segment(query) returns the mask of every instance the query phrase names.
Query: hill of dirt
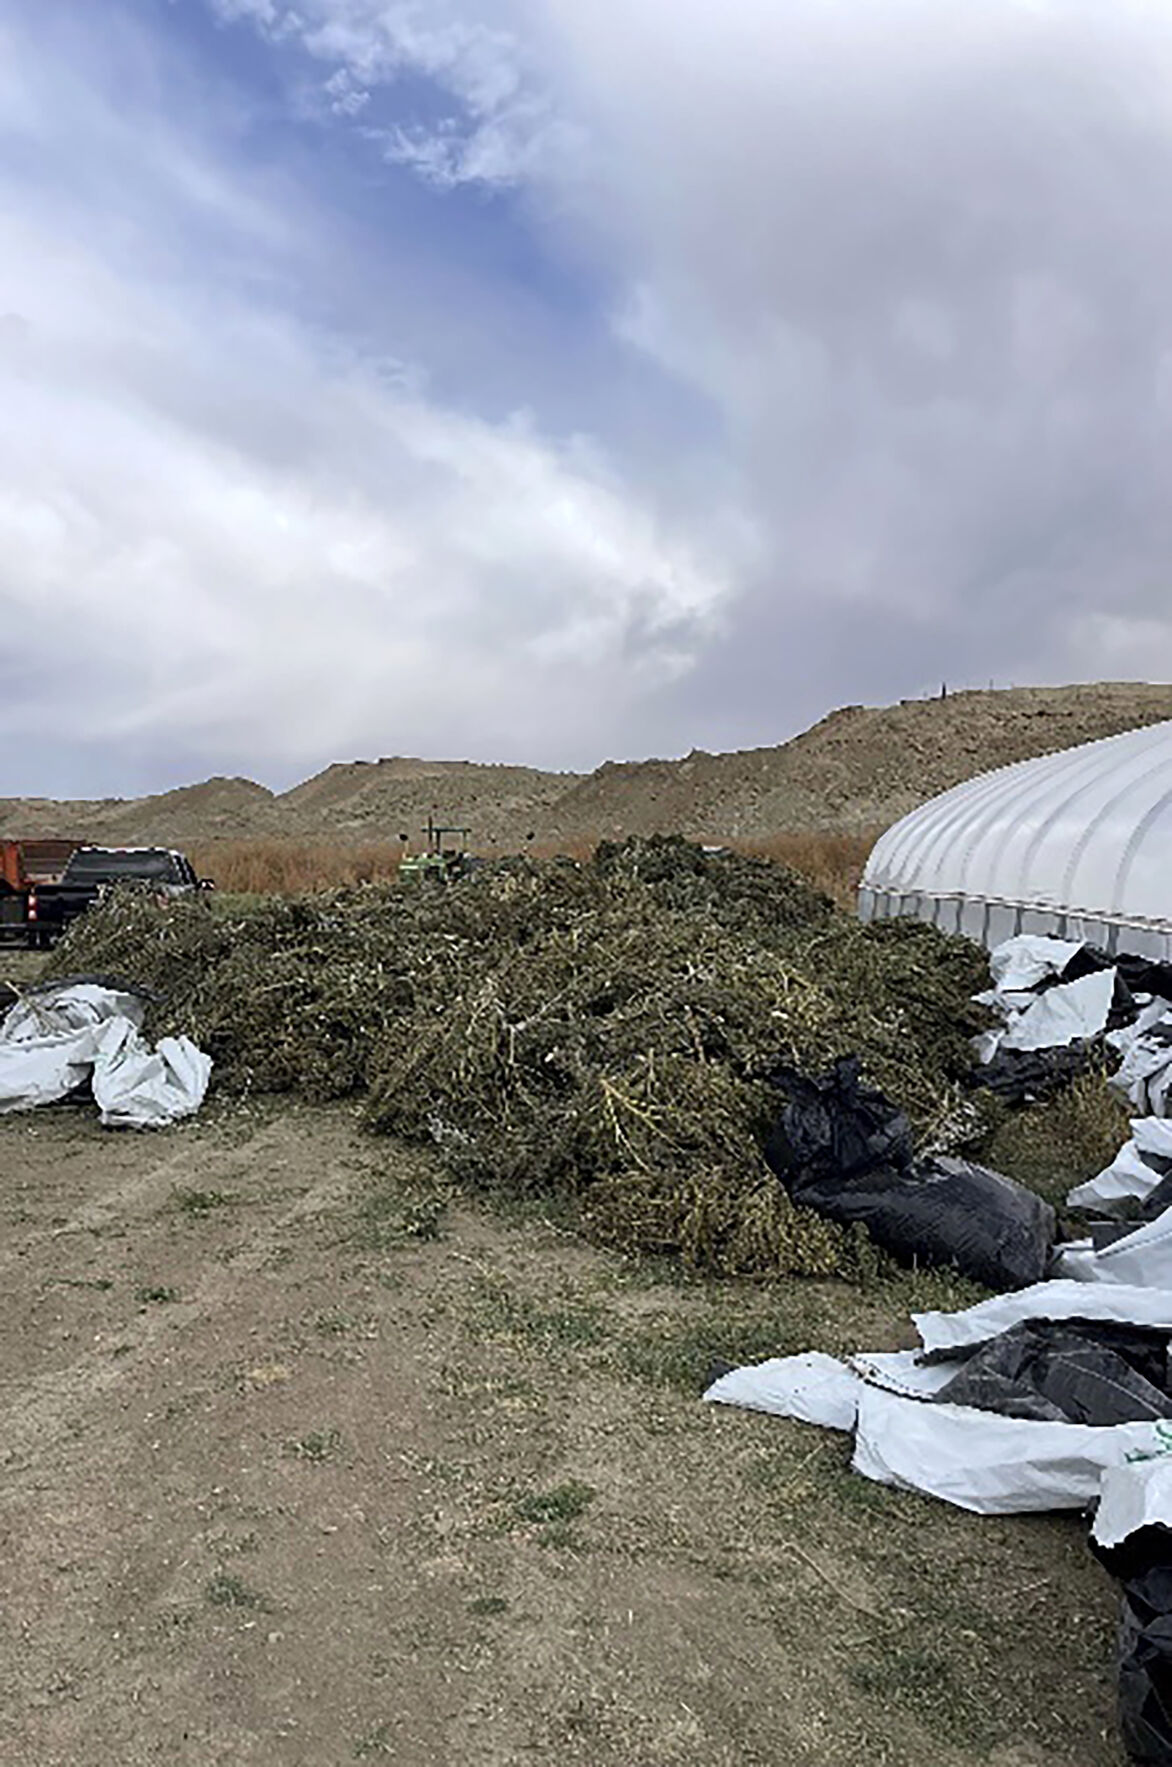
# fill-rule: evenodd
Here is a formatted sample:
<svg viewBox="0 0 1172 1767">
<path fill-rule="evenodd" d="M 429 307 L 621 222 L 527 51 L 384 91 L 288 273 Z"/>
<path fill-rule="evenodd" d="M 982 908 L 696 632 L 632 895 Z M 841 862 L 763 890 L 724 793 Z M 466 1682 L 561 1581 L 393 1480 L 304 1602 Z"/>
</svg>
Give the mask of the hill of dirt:
<svg viewBox="0 0 1172 1767">
<path fill-rule="evenodd" d="M 144 798 L 59 801 L 44 799 L 0 799 L 0 838 L 51 834 L 113 844 L 193 844 L 226 839 L 331 839 L 348 842 L 393 841 L 406 832 L 415 843 L 429 816 L 470 826 L 481 845 L 522 842 L 567 790 L 580 782 L 579 775 L 547 773 L 524 767 L 392 758 L 336 764 L 279 796 L 251 780 L 217 778 Z"/>
<path fill-rule="evenodd" d="M 883 708 L 849 707 L 834 712 L 804 734 L 781 746 L 717 755 L 695 752 L 682 760 L 608 763 L 564 794 L 541 829 L 543 839 L 677 832 L 703 837 L 750 838 L 808 829 L 856 834 L 888 825 L 931 797 L 979 773 L 1172 717 L 1172 685 L 1108 683 L 1057 688 L 962 692 L 943 699 L 909 701 Z"/>
<path fill-rule="evenodd" d="M 348 839 L 394 839 L 401 831 L 415 838 L 431 813 L 440 822 L 458 822 L 471 827 L 478 842 L 489 844 L 522 841 L 580 779 L 579 775 L 550 773 L 524 767 L 463 762 L 432 762 L 398 757 L 333 765 L 275 800 L 289 832 L 309 837 L 327 832 Z"/>
<path fill-rule="evenodd" d="M 246 779 L 213 779 L 144 798 L 84 800 L 0 799 L 0 837 L 52 835 L 113 844 L 180 844 L 203 839 L 250 838 L 283 832 L 282 819 L 274 793 Z"/>
<path fill-rule="evenodd" d="M 335 764 L 279 796 L 251 780 L 217 778 L 146 798 L 70 801 L 0 798 L 0 837 L 51 834 L 122 844 L 153 842 L 186 845 L 229 839 L 365 842 L 416 838 L 428 815 L 472 827 L 475 843 L 483 848 L 522 846 L 531 833 L 546 845 L 636 834 L 677 832 L 710 839 L 755 839 L 798 830 L 858 834 L 888 825 L 933 795 L 983 771 L 1172 717 L 1172 684 L 1101 683 L 1066 687 L 976 691 L 876 708 L 854 706 L 835 711 L 810 730 L 782 745 L 726 754 L 693 753 L 682 759 L 607 763 L 587 777 L 515 766 L 393 758 Z"/>
</svg>

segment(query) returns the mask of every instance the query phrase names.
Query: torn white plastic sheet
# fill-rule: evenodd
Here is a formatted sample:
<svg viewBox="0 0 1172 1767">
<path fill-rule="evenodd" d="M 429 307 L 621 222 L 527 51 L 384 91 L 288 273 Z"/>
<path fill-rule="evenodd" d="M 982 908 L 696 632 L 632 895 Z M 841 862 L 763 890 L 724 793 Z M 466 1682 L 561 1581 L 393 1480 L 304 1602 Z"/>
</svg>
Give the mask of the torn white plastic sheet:
<svg viewBox="0 0 1172 1767">
<path fill-rule="evenodd" d="M 925 1350 L 933 1351 L 980 1343 L 1028 1319 L 1043 1319 L 1057 1322 L 1078 1319 L 1172 1329 L 1172 1284 L 1161 1290 L 1143 1285 L 1119 1285 L 1090 1293 L 1076 1280 L 1051 1280 L 1025 1290 L 994 1296 L 956 1313 L 935 1311 L 912 1315 L 912 1322 Z"/>
<path fill-rule="evenodd" d="M 4 1042 L 0 1026 L 0 1114 L 59 1101 L 85 1083 L 91 1072 L 96 1046 L 96 1031 L 92 1029 L 40 1037 L 25 1036 L 20 1042 Z"/>
<path fill-rule="evenodd" d="M 1014 1018 L 998 1039 L 998 1049 L 1033 1051 L 1067 1046 L 1078 1040 L 1089 1040 L 1105 1031 L 1114 999 L 1116 978 L 1114 970 L 1101 970 L 1069 983 L 1057 985 L 1038 997 L 1028 1009 Z"/>
<path fill-rule="evenodd" d="M 990 970 L 997 992 L 1002 995 L 1032 991 L 1052 977 L 1061 976 L 1071 962 L 1083 948 L 1083 942 L 1071 942 L 1029 934 L 1010 939 L 993 950 L 990 956 Z"/>
<path fill-rule="evenodd" d="M 1095 1540 L 1105 1548 L 1114 1548 L 1143 1527 L 1156 1526 L 1172 1529 L 1172 1424 L 1164 1429 L 1168 1439 L 1168 1450 L 1156 1458 L 1135 1460 L 1121 1466 L 1109 1468 L 1104 1475 L 1092 1533 Z"/>
<path fill-rule="evenodd" d="M 114 1020 L 99 1033 L 92 1078 L 92 1090 L 105 1126 L 160 1127 L 197 1112 L 205 1097 L 212 1067 L 212 1060 L 188 1038 L 163 1038 L 153 1051 L 128 1019 Z"/>
<path fill-rule="evenodd" d="M 735 1370 L 718 1379 L 705 1394 L 706 1400 L 767 1412 L 846 1432 L 854 1427 L 861 1381 L 858 1375 L 839 1359 L 819 1351 L 776 1359 Z"/>
<path fill-rule="evenodd" d="M 1139 1115 L 1162 1117 L 1172 1115 L 1172 1010 L 1165 1001 L 1156 1001 L 1142 1013 L 1135 1026 L 1114 1035 L 1109 1039 L 1124 1055 L 1121 1065 L 1110 1084 L 1127 1097 Z"/>
<path fill-rule="evenodd" d="M 1172 1167 L 1172 1119 L 1152 1117 L 1132 1120 L 1133 1134 L 1110 1165 L 1095 1178 L 1071 1190 L 1066 1200 L 1070 1207 L 1098 1214 L 1110 1218 L 1127 1214 L 1130 1205 L 1143 1201 L 1162 1181 Z"/>
<path fill-rule="evenodd" d="M 1037 997 L 1032 991 L 1006 992 L 993 988 L 973 996 L 974 1003 L 985 1006 L 994 1012 L 1005 1022 L 1009 1022 L 1033 1004 Z"/>
<path fill-rule="evenodd" d="M 30 992 L 11 1007 L 0 1024 L 0 1113 L 24 1109 L 63 1099 L 89 1078 L 101 1026 L 119 1018 L 136 1028 L 141 1025 L 145 1005 L 139 996 L 93 984 L 79 983 L 55 989 Z"/>
<path fill-rule="evenodd" d="M 916 1351 L 857 1356 L 835 1376 L 832 1358 L 791 1357 L 736 1371 L 715 1382 L 704 1396 L 708 1402 L 737 1404 L 855 1432 L 854 1470 L 873 1480 L 923 1492 L 977 1513 L 1006 1513 L 1082 1507 L 1097 1498 L 1106 1469 L 1172 1455 L 1172 1424 L 1159 1421 L 1100 1427 L 1016 1419 L 969 1407 L 928 1402 L 956 1372 L 947 1365 L 924 1367 Z M 1104 1319 L 1172 1328 L 1172 1293 L 1050 1282 L 985 1302 L 956 1315 L 927 1314 L 916 1320 L 925 1348 L 982 1340 L 1027 1319 Z"/>
<path fill-rule="evenodd" d="M 22 1043 L 94 1028 L 118 1017 L 127 1019 L 137 1028 L 141 1028 L 145 1013 L 145 1002 L 139 994 L 94 983 L 74 982 L 54 988 L 33 990 L 22 997 L 11 1007 L 0 1025 L 0 1044 Z"/>
<path fill-rule="evenodd" d="M 164 1039 L 156 1053 L 140 1037 L 146 1004 L 138 994 L 82 981 L 30 992 L 17 1002 L 0 1021 L 0 1113 L 28 1109 L 63 1099 L 90 1081 L 105 1123 L 139 1127 L 161 1127 L 197 1110 L 205 1097 L 212 1064 L 188 1039 Z"/>
<path fill-rule="evenodd" d="M 1055 1276 L 1089 1284 L 1119 1284 L 1172 1290 L 1172 1207 L 1153 1220 L 1137 1227 L 1135 1231 L 1096 1250 L 1092 1239 L 1070 1243 L 1061 1247 L 1055 1255 L 1053 1268 Z"/>
</svg>

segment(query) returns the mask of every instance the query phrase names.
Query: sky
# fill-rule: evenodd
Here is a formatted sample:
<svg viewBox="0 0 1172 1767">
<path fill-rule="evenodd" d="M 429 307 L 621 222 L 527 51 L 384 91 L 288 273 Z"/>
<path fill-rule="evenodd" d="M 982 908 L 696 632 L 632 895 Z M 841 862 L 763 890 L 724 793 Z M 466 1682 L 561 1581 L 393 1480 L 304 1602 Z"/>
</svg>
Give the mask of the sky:
<svg viewBox="0 0 1172 1767">
<path fill-rule="evenodd" d="M 130 795 L 224 772 L 284 787 L 333 760 L 408 753 L 588 769 L 603 760 L 780 742 L 841 703 L 882 703 L 951 686 L 1172 678 L 1172 8 L 1160 0 L 541 0 L 0 0 L 0 795 Z"/>
</svg>

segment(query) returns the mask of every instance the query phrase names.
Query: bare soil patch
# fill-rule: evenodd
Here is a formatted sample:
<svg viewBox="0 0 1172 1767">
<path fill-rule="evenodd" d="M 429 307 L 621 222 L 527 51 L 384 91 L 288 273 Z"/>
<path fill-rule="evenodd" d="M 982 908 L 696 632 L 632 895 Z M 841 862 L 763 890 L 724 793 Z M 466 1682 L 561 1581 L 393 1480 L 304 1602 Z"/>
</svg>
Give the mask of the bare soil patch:
<svg viewBox="0 0 1172 1767">
<path fill-rule="evenodd" d="M 907 1297 L 892 1289 L 864 1295 L 832 1283 L 682 1283 L 577 1244 L 538 1218 L 509 1222 L 463 1207 L 428 1158 L 364 1136 L 343 1107 L 215 1105 L 190 1125 L 159 1137 L 108 1134 L 80 1107 L 0 1119 L 0 1328 L 6 1348 L 0 1387 L 0 1759 L 29 1767 L 236 1763 L 332 1767 L 355 1761 L 517 1763 L 798 1767 L 891 1763 L 906 1767 L 1108 1767 L 1120 1759 L 1112 1738 L 1114 1589 L 1091 1561 L 1075 1519 L 981 1520 L 855 1479 L 840 1438 L 697 1403 L 711 1357 L 897 1341 Z"/>
</svg>

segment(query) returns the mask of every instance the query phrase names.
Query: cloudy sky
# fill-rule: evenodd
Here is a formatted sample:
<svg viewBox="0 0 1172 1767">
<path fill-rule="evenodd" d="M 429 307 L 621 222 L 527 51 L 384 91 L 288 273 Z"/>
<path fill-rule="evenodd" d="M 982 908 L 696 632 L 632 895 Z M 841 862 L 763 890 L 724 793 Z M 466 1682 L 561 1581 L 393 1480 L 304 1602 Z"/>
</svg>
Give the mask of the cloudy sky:
<svg viewBox="0 0 1172 1767">
<path fill-rule="evenodd" d="M 333 758 L 413 752 L 586 768 L 611 757 L 776 742 L 840 703 L 914 695 L 939 685 L 1172 676 L 1172 8 L 1161 0 L 164 0 L 0 0 L 0 794 L 135 792 L 227 770 L 283 786 Z"/>
</svg>

